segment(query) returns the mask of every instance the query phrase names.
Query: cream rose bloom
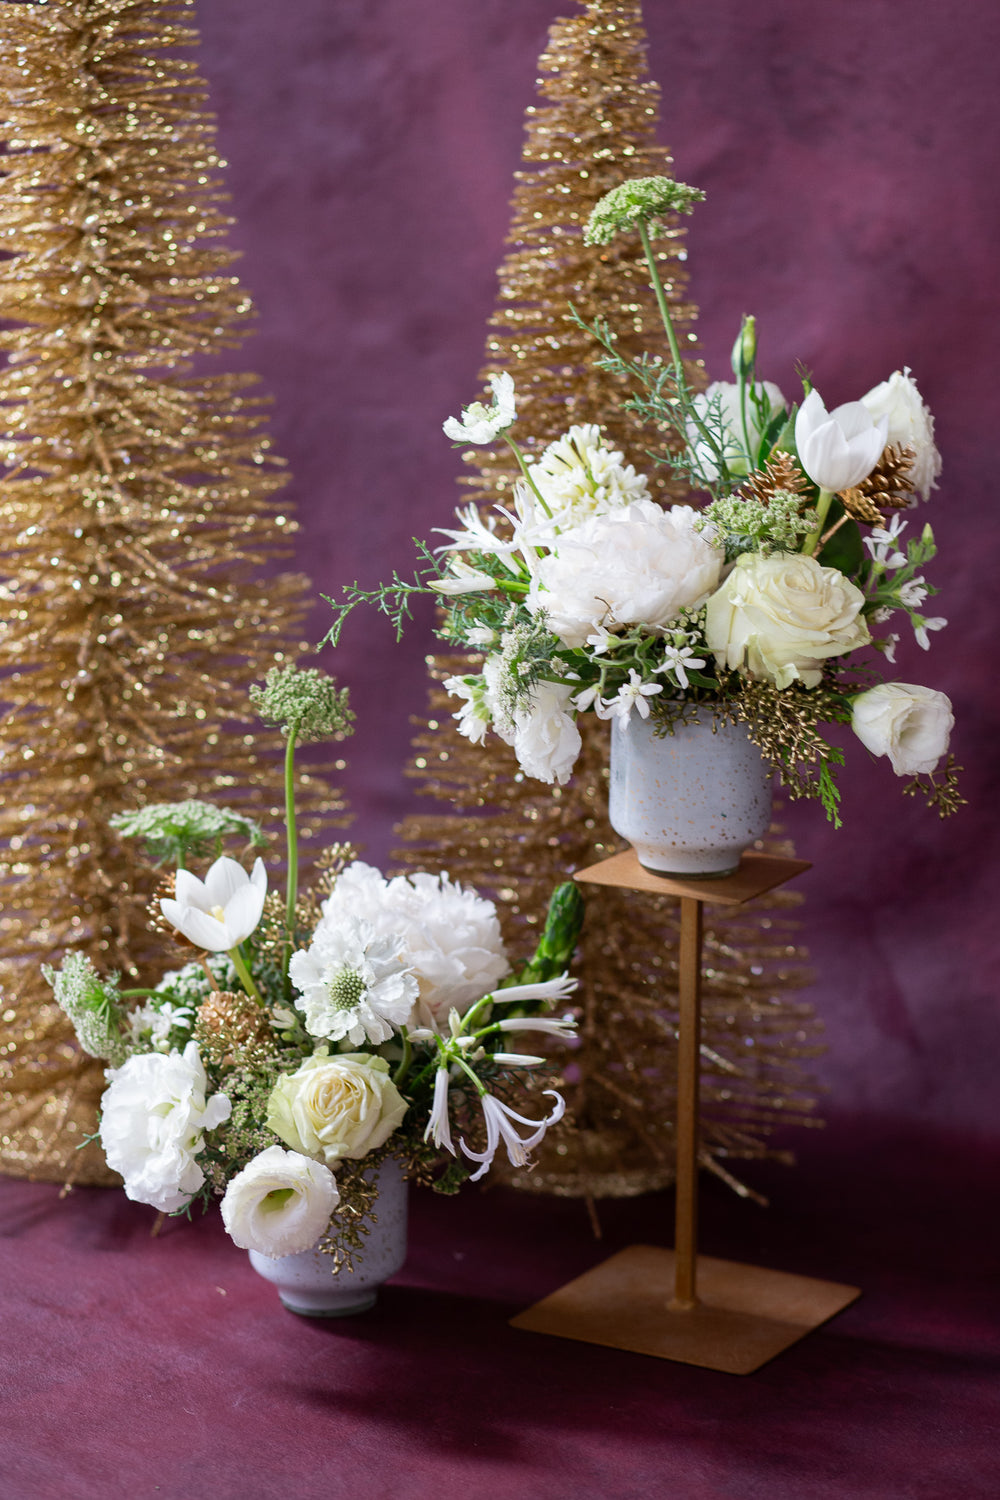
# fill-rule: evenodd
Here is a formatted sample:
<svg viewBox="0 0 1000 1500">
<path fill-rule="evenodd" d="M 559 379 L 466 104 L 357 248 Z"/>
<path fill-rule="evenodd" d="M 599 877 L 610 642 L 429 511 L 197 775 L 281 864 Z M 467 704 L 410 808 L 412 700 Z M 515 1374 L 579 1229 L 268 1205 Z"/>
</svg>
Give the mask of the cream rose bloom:
<svg viewBox="0 0 1000 1500">
<path fill-rule="evenodd" d="M 323 1161 L 330 1167 L 342 1159 L 360 1159 L 385 1142 L 402 1121 L 408 1105 L 389 1078 L 389 1065 L 384 1059 L 363 1053 L 328 1056 L 322 1049 L 291 1074 L 280 1076 L 268 1103 L 267 1124 L 292 1150 Z"/>
<path fill-rule="evenodd" d="M 532 613 L 546 611 L 550 628 L 568 647 L 581 648 L 598 625 L 645 625 L 655 629 L 668 625 L 683 609 L 698 607 L 717 585 L 724 556 L 695 525 L 700 513 L 683 505 L 665 511 L 651 500 L 640 500 L 621 508 L 589 519 L 557 537 L 557 551 L 540 558 L 525 602 Z"/>
<path fill-rule="evenodd" d="M 707 601 L 705 638 L 719 665 L 745 671 L 754 678 L 767 680 L 782 689 L 798 679 L 807 687 L 817 686 L 821 679 L 820 662 L 866 645 L 871 637 L 860 612 L 865 600 L 861 592 L 838 570 L 820 565 L 813 557 L 796 554 L 742 554 L 721 588 Z"/>
<path fill-rule="evenodd" d="M 275 1145 L 259 1153 L 230 1182 L 219 1206 L 225 1227 L 236 1246 L 275 1258 L 308 1250 L 325 1231 L 341 1196 L 330 1168 L 305 1156 Z"/>
<path fill-rule="evenodd" d="M 207 1080 L 196 1042 L 190 1041 L 182 1052 L 133 1054 L 120 1068 L 108 1071 L 109 1085 L 102 1098 L 100 1137 L 109 1166 L 123 1177 L 127 1197 L 168 1213 L 184 1206 L 203 1185 L 205 1177 L 195 1158 L 205 1146 L 204 1133 L 227 1121 L 232 1110 L 229 1098 L 220 1092 L 207 1098 Z"/>
<path fill-rule="evenodd" d="M 921 686 L 903 683 L 887 683 L 878 686 L 858 696 L 853 703 L 852 728 L 864 745 L 875 755 L 888 755 L 896 775 L 915 775 L 933 772 L 941 756 L 947 751 L 954 720 L 951 702 L 944 693 Z"/>
</svg>

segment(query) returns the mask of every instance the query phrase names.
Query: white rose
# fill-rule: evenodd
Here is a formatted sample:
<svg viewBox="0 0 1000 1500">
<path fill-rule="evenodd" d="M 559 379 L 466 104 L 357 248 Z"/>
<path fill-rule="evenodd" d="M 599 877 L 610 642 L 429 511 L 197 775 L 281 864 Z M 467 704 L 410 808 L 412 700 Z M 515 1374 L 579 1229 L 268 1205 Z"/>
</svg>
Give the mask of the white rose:
<svg viewBox="0 0 1000 1500">
<path fill-rule="evenodd" d="M 329 1167 L 276 1145 L 259 1152 L 230 1182 L 219 1207 L 226 1230 L 237 1246 L 275 1258 L 308 1250 L 326 1229 L 341 1195 Z"/>
<path fill-rule="evenodd" d="M 185 1205 L 204 1183 L 204 1175 L 195 1158 L 204 1147 L 204 1132 L 215 1128 L 230 1117 L 230 1100 L 220 1092 L 206 1100 L 207 1078 L 195 1041 L 190 1041 L 182 1052 L 133 1054 L 120 1068 L 108 1071 L 109 1085 L 103 1096 L 100 1137 L 109 1166 L 123 1177 L 127 1197 L 169 1213 Z"/>
<path fill-rule="evenodd" d="M 726 465 L 732 475 L 746 476 L 751 469 L 744 442 L 738 383 L 712 382 L 704 392 L 694 396 L 693 407 L 713 435 L 720 439 Z M 759 421 L 756 407 L 748 392 L 746 406 L 747 434 L 754 457 L 763 431 L 778 413 L 787 409 L 787 402 L 777 384 L 766 381 L 755 383 L 753 388 L 758 400 L 766 402 L 764 422 Z M 688 418 L 689 456 L 695 466 L 695 476 L 710 484 L 718 478 L 718 466 L 712 449 L 700 434 L 697 424 Z"/>
<path fill-rule="evenodd" d="M 529 709 L 517 711 L 513 745 L 518 762 L 527 775 L 547 783 L 566 784 L 583 745 L 574 719 L 566 710 L 575 688 L 541 681 L 531 689 Z"/>
<path fill-rule="evenodd" d="M 363 914 L 379 933 L 396 935 L 402 942 L 402 957 L 420 988 L 415 1014 L 422 1024 L 444 1024 L 452 1006 L 461 1011 L 496 987 L 510 970 L 495 905 L 474 890 L 451 881 L 448 875 L 419 872 L 386 882 L 377 870 L 358 861 L 346 867 L 323 906 L 323 917 L 315 935 L 318 942 L 322 930 Z"/>
<path fill-rule="evenodd" d="M 820 565 L 813 557 L 796 554 L 742 554 L 720 590 L 707 603 L 705 637 L 719 664 L 731 669 L 742 669 L 754 678 L 770 680 L 780 689 L 799 679 L 806 687 L 815 687 L 822 680 L 818 663 L 861 647 L 871 639 L 861 613 L 864 595 L 838 570 Z"/>
<path fill-rule="evenodd" d="M 384 1143 L 400 1124 L 408 1106 L 389 1078 L 389 1064 L 382 1058 L 363 1053 L 329 1056 L 322 1050 L 301 1064 L 295 1073 L 279 1076 L 268 1103 L 267 1124 L 293 1151 L 324 1160 L 329 1167 L 342 1158 L 360 1159 Z"/>
<path fill-rule="evenodd" d="M 888 380 L 878 385 L 861 398 L 862 403 L 875 419 L 885 416 L 888 422 L 887 443 L 911 447 L 916 455 L 910 475 L 916 492 L 926 500 L 935 486 L 942 467 L 940 455 L 934 443 L 934 421 L 931 413 L 924 403 L 907 367 L 901 372 L 895 370 Z"/>
<path fill-rule="evenodd" d="M 598 625 L 617 624 L 664 627 L 686 607 L 697 608 L 717 584 L 724 555 L 694 525 L 699 513 L 681 505 L 668 511 L 645 499 L 606 514 L 593 517 L 557 537 L 557 551 L 540 558 L 525 604 L 534 613 L 545 610 L 550 628 L 568 647 L 582 647 Z"/>
<path fill-rule="evenodd" d="M 951 702 L 944 693 L 921 686 L 902 683 L 887 683 L 878 686 L 858 696 L 853 703 L 852 728 L 864 745 L 875 755 L 888 755 L 896 774 L 909 776 L 933 772 L 941 756 L 947 751 L 954 720 Z"/>
</svg>

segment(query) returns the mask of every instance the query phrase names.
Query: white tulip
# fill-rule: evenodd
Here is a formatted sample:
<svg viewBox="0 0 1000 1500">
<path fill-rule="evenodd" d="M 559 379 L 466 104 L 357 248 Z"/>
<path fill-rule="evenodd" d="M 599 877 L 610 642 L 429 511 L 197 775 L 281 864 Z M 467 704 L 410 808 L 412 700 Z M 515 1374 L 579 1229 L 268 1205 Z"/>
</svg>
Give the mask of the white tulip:
<svg viewBox="0 0 1000 1500">
<path fill-rule="evenodd" d="M 864 745 L 875 755 L 888 755 L 896 775 L 909 776 L 931 773 L 947 750 L 954 721 L 951 702 L 945 693 L 918 685 L 886 682 L 860 695 L 853 702 L 852 728 Z"/>
<path fill-rule="evenodd" d="M 910 476 L 916 493 L 926 500 L 936 484 L 941 470 L 941 458 L 934 442 L 934 424 L 932 415 L 922 399 L 907 367 L 896 372 L 861 398 L 861 402 L 875 419 L 885 416 L 888 422 L 887 442 L 913 449 L 914 458 Z"/>
<path fill-rule="evenodd" d="M 798 455 L 805 472 L 823 490 L 835 493 L 856 486 L 874 469 L 886 445 L 889 417 L 882 415 L 876 419 L 861 401 L 845 403 L 828 413 L 818 391 L 812 390 L 804 401 L 796 417 L 795 436 Z"/>
<path fill-rule="evenodd" d="M 250 875 L 234 860 L 223 855 L 212 864 L 203 882 L 186 869 L 177 870 L 175 881 L 175 899 L 162 899 L 160 909 L 171 925 L 197 946 L 211 952 L 230 951 L 252 933 L 260 922 L 267 890 L 267 876 L 263 862 L 258 856 Z"/>
</svg>

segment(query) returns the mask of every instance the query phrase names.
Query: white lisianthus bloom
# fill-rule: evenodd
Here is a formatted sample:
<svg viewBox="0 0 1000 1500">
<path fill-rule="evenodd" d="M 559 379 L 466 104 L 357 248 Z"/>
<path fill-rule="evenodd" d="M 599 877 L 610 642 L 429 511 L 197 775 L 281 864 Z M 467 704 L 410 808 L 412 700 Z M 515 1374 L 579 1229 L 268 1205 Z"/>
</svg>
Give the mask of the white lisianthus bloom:
<svg viewBox="0 0 1000 1500">
<path fill-rule="evenodd" d="M 718 584 L 724 554 L 695 526 L 700 514 L 686 505 L 664 510 L 651 501 L 642 500 L 584 522 L 557 537 L 557 551 L 540 559 L 525 602 L 532 613 L 547 612 L 549 628 L 569 647 L 582 647 L 599 626 L 613 623 L 663 628 L 685 608 L 697 608 Z"/>
<path fill-rule="evenodd" d="M 175 899 L 162 899 L 159 904 L 163 915 L 176 929 L 197 946 L 211 952 L 230 951 L 254 931 L 260 921 L 267 891 L 267 878 L 263 861 L 258 857 L 249 876 L 237 861 L 222 855 L 210 867 L 203 882 L 186 869 L 178 869 L 175 878 Z"/>
<path fill-rule="evenodd" d="M 811 688 L 821 682 L 821 661 L 853 651 L 869 642 L 870 634 L 861 613 L 865 601 L 862 592 L 838 570 L 820 565 L 813 557 L 797 554 L 743 554 L 706 608 L 705 640 L 720 666 L 741 670 L 783 689 L 796 680 Z"/>
<path fill-rule="evenodd" d="M 377 1046 L 389 1040 L 397 1029 L 409 1022 L 419 985 L 405 962 L 400 934 L 377 934 L 374 926 L 362 919 L 350 916 L 337 923 L 321 923 L 308 950 L 299 950 L 291 956 L 288 976 L 300 993 L 307 1032 L 316 1037 L 333 1041 L 347 1040 L 355 1047 L 367 1040 Z"/>
<path fill-rule="evenodd" d="M 921 686 L 903 683 L 885 683 L 861 694 L 853 701 L 852 728 L 864 745 L 876 756 L 888 755 L 895 773 L 900 776 L 931 773 L 947 750 L 954 719 L 951 702 L 944 693 Z"/>
<path fill-rule="evenodd" d="M 752 387 L 758 401 L 764 403 L 764 421 L 760 421 L 757 408 L 747 389 L 746 412 L 747 437 L 751 448 L 749 456 L 745 445 L 738 383 L 712 382 L 704 393 L 697 393 L 693 400 L 694 410 L 720 443 L 725 463 L 730 473 L 737 476 L 747 476 L 753 467 L 753 460 L 763 432 L 777 414 L 787 409 L 787 401 L 777 384 L 757 381 Z M 695 476 L 709 485 L 720 477 L 716 454 L 700 432 L 697 422 L 689 417 L 687 421 L 688 451 Z"/>
<path fill-rule="evenodd" d="M 845 403 L 828 413 L 818 391 L 811 390 L 796 415 L 795 437 L 798 456 L 806 473 L 821 489 L 836 492 L 856 486 L 874 469 L 886 445 L 889 418 L 883 415 L 876 419 L 861 401 Z"/>
<path fill-rule="evenodd" d="M 309 1250 L 326 1230 L 340 1197 L 335 1177 L 326 1165 L 274 1144 L 258 1154 L 229 1183 L 220 1205 L 224 1226 L 235 1244 L 239 1247 L 276 1258 Z"/>
<path fill-rule="evenodd" d="M 444 434 L 457 443 L 482 445 L 490 443 L 504 430 L 513 423 L 516 417 L 516 403 L 513 378 L 508 372 L 501 372 L 490 377 L 490 385 L 494 398 L 492 406 L 487 407 L 482 403 L 476 402 L 465 408 L 460 421 L 454 418 L 448 418 L 443 425 Z"/>
<path fill-rule="evenodd" d="M 527 775 L 549 784 L 554 782 L 563 785 L 568 781 L 582 746 L 582 740 L 573 718 L 568 711 L 574 691 L 573 686 L 542 681 L 531 687 L 528 707 L 515 712 L 513 746 L 520 767 Z"/>
<path fill-rule="evenodd" d="M 935 486 L 942 467 L 940 454 L 934 442 L 934 423 L 932 415 L 922 399 L 908 367 L 901 372 L 897 371 L 862 397 L 861 402 L 875 419 L 884 417 L 888 420 L 887 443 L 909 447 L 913 450 L 914 460 L 910 475 L 916 493 L 926 500 Z"/>
<path fill-rule="evenodd" d="M 204 1149 L 204 1134 L 230 1118 L 231 1102 L 223 1092 L 206 1097 L 208 1082 L 196 1043 L 190 1041 L 182 1052 L 134 1054 L 119 1068 L 108 1071 L 109 1085 L 102 1098 L 100 1137 L 109 1167 L 123 1177 L 127 1197 L 168 1213 L 184 1206 L 203 1185 L 204 1175 L 195 1158 Z"/>
<path fill-rule="evenodd" d="M 551 1113 L 540 1121 L 529 1119 L 519 1114 L 489 1093 L 482 1095 L 480 1099 L 487 1131 L 486 1149 L 481 1153 L 470 1150 L 463 1137 L 460 1142 L 463 1153 L 471 1160 L 481 1163 L 479 1169 L 470 1177 L 469 1181 L 478 1181 L 489 1169 L 502 1138 L 512 1166 L 521 1167 L 528 1163 L 530 1150 L 539 1143 L 549 1128 L 560 1120 L 565 1112 L 565 1101 L 555 1090 L 544 1090 L 557 1101 Z M 531 1128 L 531 1135 L 522 1138 L 515 1129 L 517 1123 Z"/>
<path fill-rule="evenodd" d="M 389 1065 L 383 1058 L 365 1053 L 329 1055 L 321 1048 L 313 1057 L 306 1059 L 294 1073 L 279 1076 L 268 1103 L 267 1125 L 294 1151 L 323 1161 L 332 1168 L 340 1159 L 359 1159 L 384 1144 L 401 1123 L 408 1106 L 389 1077 Z"/>
<path fill-rule="evenodd" d="M 363 913 L 379 933 L 393 934 L 401 940 L 403 957 L 420 989 L 414 1019 L 433 1028 L 445 1024 L 450 1009 L 465 1010 L 470 1004 L 493 991 L 510 970 L 495 905 L 472 889 L 451 881 L 446 872 L 435 876 L 424 871 L 387 881 L 372 867 L 357 860 L 343 871 L 322 908 L 322 918 L 315 935 L 318 940 L 323 930 Z"/>
<path fill-rule="evenodd" d="M 593 515 L 605 513 L 642 499 L 650 499 L 647 479 L 626 463 L 622 452 L 608 446 L 596 424 L 573 425 L 567 433 L 546 447 L 538 461 L 529 467 L 530 477 L 552 514 L 549 527 L 562 530 Z"/>
</svg>

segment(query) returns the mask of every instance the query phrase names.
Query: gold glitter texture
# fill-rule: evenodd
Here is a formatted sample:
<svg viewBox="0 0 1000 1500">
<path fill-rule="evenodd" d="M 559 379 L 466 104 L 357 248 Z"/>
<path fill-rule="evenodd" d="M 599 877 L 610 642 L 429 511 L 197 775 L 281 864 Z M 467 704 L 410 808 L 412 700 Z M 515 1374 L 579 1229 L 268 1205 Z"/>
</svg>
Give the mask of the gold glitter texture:
<svg viewBox="0 0 1000 1500">
<path fill-rule="evenodd" d="M 0 160 L 0 341 L 8 360 L 0 375 L 0 694 L 5 702 L 0 748 L 4 795 L 0 816 L 0 945 L 6 962 L 0 1011 L 0 1165 L 7 1172 L 55 1179 L 110 1180 L 97 1149 L 73 1150 L 94 1125 L 103 1069 L 80 1056 L 37 968 L 74 946 L 130 977 L 157 952 L 144 912 L 154 878 L 136 869 L 137 852 L 108 828 L 109 815 L 143 803 L 213 795 L 263 821 L 280 817 L 280 778 L 268 756 L 278 737 L 257 736 L 255 746 L 222 725 L 249 719 L 246 687 L 274 657 L 284 660 L 309 600 L 306 581 L 288 573 L 261 579 L 289 554 L 295 524 L 276 496 L 286 477 L 265 432 L 265 406 L 250 375 L 204 373 L 205 356 L 239 345 L 252 315 L 251 302 L 233 275 L 213 120 L 203 109 L 205 88 L 183 51 L 197 43 L 189 0 L 57 0 L 43 4 L 0 3 L 0 136 L 7 148 Z"/>
<path fill-rule="evenodd" d="M 585 319 L 606 318 L 627 357 L 665 344 L 639 243 L 620 235 L 609 247 L 584 247 L 581 229 L 597 199 L 628 176 L 671 174 L 670 156 L 655 143 L 659 90 L 647 77 L 640 3 L 588 0 L 577 17 L 556 22 L 540 64 L 540 105 L 528 111 L 523 169 L 516 176 L 512 224 L 482 374 L 510 369 L 519 395 L 518 441 L 534 453 L 576 421 L 597 421 L 637 468 L 649 472 L 650 433 L 634 426 L 617 381 L 594 366 L 595 343 L 566 314 L 570 301 Z M 526 1190 L 566 1195 L 620 1196 L 660 1187 L 672 1180 L 676 1063 L 678 914 L 675 901 L 607 888 L 587 892 L 588 913 L 575 970 L 581 975 L 582 1045 L 573 1055 L 565 1095 L 580 1129 L 548 1137 L 539 1149 L 537 1169 L 507 1178 Z M 590 714 L 578 720 L 584 746 L 570 785 L 553 789 L 523 777 L 510 750 L 492 736 L 479 748 L 459 735 L 452 718 L 456 703 L 436 685 L 452 673 L 468 671 L 468 657 L 431 656 L 431 708 L 409 771 L 424 792 L 456 809 L 409 818 L 402 826 L 404 865 L 419 868 L 431 859 L 454 876 L 499 895 L 511 945 L 523 945 L 554 884 L 620 847 L 607 821 L 608 730 Z M 775 1124 L 808 1122 L 815 1104 L 803 1062 L 817 1051 L 818 1024 L 810 1006 L 794 994 L 809 981 L 789 913 L 800 897 L 779 891 L 745 909 L 707 909 L 703 1073 L 704 1163 L 732 1182 L 724 1162 L 767 1155 L 766 1137 Z M 683 232 L 678 224 L 658 246 L 661 271 L 683 347 L 693 348 L 694 306 L 683 297 Z M 470 453 L 473 474 L 462 481 L 478 503 L 490 505 L 518 473 L 507 448 Z M 683 498 L 683 488 L 661 474 L 652 476 L 664 500 Z M 771 830 L 766 851 L 792 855 L 792 846 Z M 796 473 L 774 472 L 773 480 L 797 492 Z M 688 374 L 696 385 L 705 378 L 692 353 Z"/>
</svg>

